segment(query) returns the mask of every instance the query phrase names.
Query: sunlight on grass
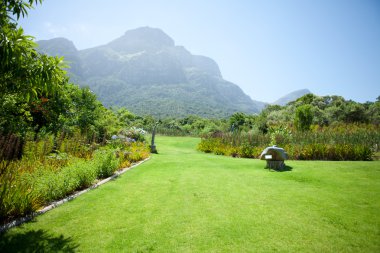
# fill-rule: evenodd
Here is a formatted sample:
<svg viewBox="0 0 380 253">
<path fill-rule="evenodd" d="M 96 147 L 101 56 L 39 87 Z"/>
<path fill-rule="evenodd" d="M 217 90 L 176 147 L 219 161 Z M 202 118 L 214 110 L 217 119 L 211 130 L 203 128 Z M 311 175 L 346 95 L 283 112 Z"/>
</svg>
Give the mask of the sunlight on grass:
<svg viewBox="0 0 380 253">
<path fill-rule="evenodd" d="M 66 247 L 85 252 L 237 252 L 380 252 L 379 234 L 380 218 L 378 214 L 380 207 L 380 162 L 356 162 L 286 161 L 292 170 L 287 172 L 270 172 L 264 169 L 265 161 L 246 159 L 240 159 L 201 153 L 195 150 L 199 138 L 158 137 L 156 142 L 159 154 L 153 156 L 151 160 L 125 174 L 116 180 L 86 194 L 38 218 L 33 222 L 11 230 L 1 236 L 0 252 L 9 251 L 10 244 L 15 252 L 28 247 L 22 235 L 43 231 L 53 238 L 65 238 L 68 242 Z"/>
</svg>

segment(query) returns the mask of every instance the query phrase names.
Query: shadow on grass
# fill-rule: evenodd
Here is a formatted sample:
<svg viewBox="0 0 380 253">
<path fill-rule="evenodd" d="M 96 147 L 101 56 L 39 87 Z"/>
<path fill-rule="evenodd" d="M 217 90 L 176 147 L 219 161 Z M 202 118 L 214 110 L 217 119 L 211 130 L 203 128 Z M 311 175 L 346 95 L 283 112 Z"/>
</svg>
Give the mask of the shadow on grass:
<svg viewBox="0 0 380 253">
<path fill-rule="evenodd" d="M 50 234 L 43 230 L 37 230 L 35 231 L 28 231 L 24 233 L 15 234 L 6 232 L 0 234 L 0 252 L 64 252 L 75 252 L 79 245 L 74 243 L 70 237 L 66 238 L 62 235 L 56 236 Z"/>
<path fill-rule="evenodd" d="M 281 169 L 275 170 L 276 169 L 271 169 L 267 167 L 265 168 L 268 169 L 270 170 L 268 171 L 279 172 L 288 172 L 293 170 L 293 167 L 286 165 L 284 165 L 286 166 Z"/>
</svg>

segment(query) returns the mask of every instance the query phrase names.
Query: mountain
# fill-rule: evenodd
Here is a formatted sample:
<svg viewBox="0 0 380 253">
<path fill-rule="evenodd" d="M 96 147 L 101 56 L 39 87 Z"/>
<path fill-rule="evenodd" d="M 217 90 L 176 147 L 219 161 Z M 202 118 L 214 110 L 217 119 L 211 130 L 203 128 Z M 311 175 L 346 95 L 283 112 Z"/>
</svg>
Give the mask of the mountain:
<svg viewBox="0 0 380 253">
<path fill-rule="evenodd" d="M 310 90 L 306 89 L 301 89 L 290 93 L 280 98 L 271 104 L 285 106 L 286 104 L 299 98 L 307 94 L 311 93 Z"/>
<path fill-rule="evenodd" d="M 71 67 L 68 71 L 75 82 L 83 86 L 89 86 L 98 96 L 105 106 L 124 106 L 136 114 L 145 115 L 149 114 L 161 117 L 179 117 L 191 114 L 207 117 L 226 117 L 238 111 L 248 113 L 257 113 L 264 107 L 265 103 L 254 101 L 235 84 L 224 80 L 216 62 L 210 58 L 204 56 L 194 55 L 181 46 L 176 46 L 174 40 L 158 28 L 144 27 L 128 31 L 121 37 L 101 46 L 83 50 L 77 50 L 73 43 L 63 38 L 42 41 L 38 41 L 40 51 L 52 55 L 63 55 Z"/>
<path fill-rule="evenodd" d="M 72 81 L 76 82 L 80 80 L 80 77 L 82 73 L 82 63 L 80 58 L 79 53 L 74 44 L 74 43 L 64 38 L 55 38 L 50 40 L 42 40 L 38 41 L 39 51 L 42 53 L 48 54 L 52 56 L 64 56 L 66 62 L 70 65 L 69 74 L 72 79 Z"/>
</svg>

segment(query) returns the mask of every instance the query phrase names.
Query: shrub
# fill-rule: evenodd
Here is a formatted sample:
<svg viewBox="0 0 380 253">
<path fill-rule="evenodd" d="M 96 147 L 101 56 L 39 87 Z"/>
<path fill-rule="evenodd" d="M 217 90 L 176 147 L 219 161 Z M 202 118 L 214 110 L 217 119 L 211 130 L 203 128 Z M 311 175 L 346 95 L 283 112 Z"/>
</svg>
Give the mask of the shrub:
<svg viewBox="0 0 380 253">
<path fill-rule="evenodd" d="M 98 178 L 103 178 L 107 177 L 111 175 L 117 170 L 119 165 L 119 161 L 116 157 L 115 150 L 111 149 L 111 150 L 102 149 L 104 150 L 99 150 L 95 152 L 94 159 L 92 163 L 96 168 L 96 174 Z"/>
<path fill-rule="evenodd" d="M 227 155 L 251 158 L 258 157 L 262 151 L 266 146 L 276 144 L 284 148 L 289 155 L 290 159 L 303 160 L 371 160 L 374 155 L 374 153 L 378 151 L 380 142 L 379 127 L 372 125 L 358 124 L 344 125 L 336 124 L 329 127 L 312 127 L 312 131 L 292 131 L 285 127 L 275 127 L 270 129 L 268 134 L 264 135 L 259 133 L 220 133 L 203 137 L 198 146 L 198 150 L 209 153 L 210 152 L 220 155 Z"/>
<path fill-rule="evenodd" d="M 53 137 L 54 136 L 50 135 L 49 136 L 45 136 L 42 138 L 37 139 L 36 141 L 32 140 L 27 140 L 24 146 L 23 153 L 23 157 L 30 159 L 42 160 L 46 157 L 45 156 L 51 153 L 53 149 L 54 145 Z"/>
<path fill-rule="evenodd" d="M 74 180 L 67 177 L 64 169 L 58 172 L 56 172 L 42 168 L 40 168 L 34 173 L 30 175 L 31 178 L 34 177 L 35 185 L 35 190 L 41 198 L 44 205 L 54 200 L 60 199 L 70 192 L 72 192 L 75 184 Z"/>
<path fill-rule="evenodd" d="M 134 140 L 138 142 L 145 142 L 145 139 L 146 131 L 140 128 L 133 127 L 131 128 L 125 132 L 126 137 Z"/>
<path fill-rule="evenodd" d="M 249 158 L 253 158 L 255 157 L 254 152 L 254 147 L 247 142 L 243 143 L 240 149 L 238 154 L 239 154 L 240 157 Z"/>
<path fill-rule="evenodd" d="M 284 147 L 289 155 L 290 159 L 299 160 L 322 160 L 353 161 L 357 161 L 361 160 L 366 161 L 372 160 L 373 152 L 368 146 L 361 145 L 343 144 L 337 144 L 333 145 L 325 143 L 312 143 L 314 144 L 298 145 L 288 145 Z"/>
<path fill-rule="evenodd" d="M 296 108 L 295 115 L 294 123 L 297 129 L 301 131 L 305 131 L 309 130 L 313 120 L 313 114 L 312 109 L 313 109 L 311 105 L 307 104 L 303 105 L 302 105 Z"/>
<path fill-rule="evenodd" d="M 21 175 L 15 171 L 13 166 L 9 166 L 8 168 L 3 170 L 4 173 L 0 175 L 0 222 L 28 214 L 32 212 L 41 206 L 40 196 L 33 191 L 32 190 L 32 186 L 30 182 L 26 180 L 22 180 L 19 176 Z"/>
<path fill-rule="evenodd" d="M 118 153 L 123 155 L 116 156 L 116 149 L 104 147 L 95 151 L 92 159 L 88 160 L 81 158 L 76 158 L 65 153 L 58 153 L 47 156 L 41 154 L 48 154 L 47 149 L 42 148 L 45 144 L 40 141 L 35 143 L 39 147 L 33 147 L 32 142 L 29 143 L 27 147 L 30 153 L 22 159 L 17 161 L 0 161 L 0 221 L 2 222 L 28 214 L 36 210 L 49 202 L 60 199 L 77 190 L 85 188 L 93 184 L 97 178 L 103 178 L 112 175 L 118 168 L 130 166 L 131 163 L 149 157 L 149 150 L 146 144 L 138 142 L 128 144 L 124 144 L 118 148 Z M 38 155 L 32 155 L 32 150 L 40 150 Z M 66 143 L 74 143 L 71 139 Z"/>
<path fill-rule="evenodd" d="M 230 154 L 229 149 L 227 148 L 230 148 L 226 145 L 222 143 L 219 143 L 219 145 L 215 146 L 213 152 L 217 155 L 224 155 L 229 156 Z"/>
<path fill-rule="evenodd" d="M 136 142 L 131 144 L 128 149 L 129 152 L 128 152 L 126 157 L 129 162 L 132 163 L 145 159 L 149 157 L 150 153 L 148 146 L 145 144 L 140 142 Z"/>
<path fill-rule="evenodd" d="M 119 168 L 126 168 L 131 166 L 131 163 L 128 159 L 127 155 L 124 155 L 126 156 L 122 159 L 120 159 L 119 166 Z"/>
<path fill-rule="evenodd" d="M 269 128 L 269 132 L 270 138 L 271 141 L 269 145 L 271 146 L 276 145 L 284 145 L 291 142 L 292 138 L 292 132 L 286 127 L 281 126 L 277 127 L 273 127 Z"/>
<path fill-rule="evenodd" d="M 84 161 L 78 161 L 78 162 L 70 166 L 69 166 L 68 170 L 74 172 L 72 175 L 78 179 L 78 187 L 79 189 L 84 188 L 86 188 L 92 185 L 97 177 L 96 171 L 95 171 L 93 163 Z"/>
<path fill-rule="evenodd" d="M 199 144 L 198 145 L 197 149 L 206 153 L 210 153 L 214 151 L 214 147 L 218 145 L 216 142 L 217 142 L 217 139 L 215 138 L 203 138 Z"/>
</svg>

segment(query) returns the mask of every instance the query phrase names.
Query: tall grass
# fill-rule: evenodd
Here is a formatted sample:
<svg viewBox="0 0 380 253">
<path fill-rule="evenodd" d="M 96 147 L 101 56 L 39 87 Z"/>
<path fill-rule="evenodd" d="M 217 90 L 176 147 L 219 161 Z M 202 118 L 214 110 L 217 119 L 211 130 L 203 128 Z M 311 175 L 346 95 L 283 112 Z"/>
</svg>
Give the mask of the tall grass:
<svg viewBox="0 0 380 253">
<path fill-rule="evenodd" d="M 194 133 L 193 133 L 184 129 L 180 128 L 173 128 L 161 126 L 158 126 L 156 130 L 156 133 L 160 135 L 167 136 L 196 136 L 200 134 Z"/>
<path fill-rule="evenodd" d="M 93 144 L 83 145 L 83 140 L 78 136 L 74 138 L 65 137 L 57 144 L 52 136 L 46 136 L 47 137 L 35 141 L 29 140 L 24 144 L 24 156 L 19 160 L 8 161 L 4 160 L 0 161 L 0 223 L 31 213 L 52 201 L 60 199 L 76 191 L 87 187 L 93 184 L 96 180 L 110 176 L 118 169 L 130 166 L 134 162 L 147 158 L 149 155 L 149 150 L 146 144 L 140 142 L 128 143 L 124 142 L 112 143 L 102 147 L 97 144 Z"/>
<path fill-rule="evenodd" d="M 380 131 L 379 126 L 374 125 L 356 124 L 350 125 L 337 125 L 326 127 L 322 127 L 314 126 L 311 131 L 303 132 L 280 127 L 271 129 L 268 134 L 263 134 L 258 132 L 226 133 L 218 133 L 204 137 L 198 147 L 199 150 L 206 152 L 212 152 L 216 154 L 255 158 L 259 156 L 261 151 L 267 146 L 274 145 L 284 147 L 291 159 L 300 160 L 371 160 L 375 152 L 378 152 L 380 144 Z"/>
</svg>

